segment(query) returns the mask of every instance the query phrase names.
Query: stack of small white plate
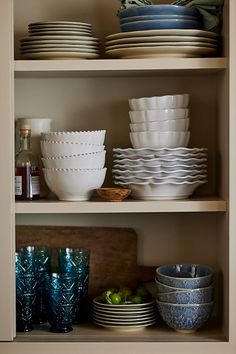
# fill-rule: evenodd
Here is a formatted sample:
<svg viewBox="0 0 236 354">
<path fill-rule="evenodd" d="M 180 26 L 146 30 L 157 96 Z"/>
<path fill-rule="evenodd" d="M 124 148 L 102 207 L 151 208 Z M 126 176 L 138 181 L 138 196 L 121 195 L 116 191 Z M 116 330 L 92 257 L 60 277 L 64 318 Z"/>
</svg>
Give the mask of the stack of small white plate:
<svg viewBox="0 0 236 354">
<path fill-rule="evenodd" d="M 109 329 L 126 331 L 142 329 L 147 326 L 154 325 L 156 322 L 156 313 L 154 301 L 146 303 L 136 304 L 130 304 L 118 305 L 106 304 L 99 302 L 96 297 L 93 301 L 93 322 L 98 325 Z"/>
<path fill-rule="evenodd" d="M 148 30 L 124 32 L 113 34 L 106 37 L 106 54 L 115 58 L 144 58 L 167 57 L 191 57 L 212 56 L 217 52 L 218 40 L 219 34 L 198 29 L 158 29 L 156 30 Z"/>
<path fill-rule="evenodd" d="M 113 175 L 115 184 L 131 189 L 131 194 L 135 199 L 152 200 L 184 199 L 189 197 L 195 190 L 199 186 L 207 182 L 207 149 L 203 148 L 184 148 L 180 148 L 144 149 L 134 149 L 130 148 L 126 149 L 117 148 L 113 149 L 114 155 Z"/>
<path fill-rule="evenodd" d="M 99 57 L 99 40 L 92 35 L 92 25 L 88 23 L 65 21 L 52 21 L 50 22 L 38 22 L 29 24 L 28 27 L 29 36 L 21 39 L 20 42 L 20 49 L 22 57 L 26 59 L 57 59 L 70 58 L 91 59 Z"/>
</svg>

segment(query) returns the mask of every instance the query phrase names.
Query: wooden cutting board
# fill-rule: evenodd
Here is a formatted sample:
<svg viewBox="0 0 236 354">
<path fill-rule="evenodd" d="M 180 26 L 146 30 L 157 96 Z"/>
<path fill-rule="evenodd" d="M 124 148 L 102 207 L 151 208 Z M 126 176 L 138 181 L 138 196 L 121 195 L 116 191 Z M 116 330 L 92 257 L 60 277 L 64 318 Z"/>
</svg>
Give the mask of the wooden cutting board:
<svg viewBox="0 0 236 354">
<path fill-rule="evenodd" d="M 100 294 L 101 292 L 110 287 L 124 286 L 135 287 L 139 280 L 149 281 L 151 278 L 153 281 L 154 268 L 138 267 L 137 262 L 137 234 L 133 229 L 127 228 L 82 227 L 41 226 L 16 226 L 16 243 L 17 248 L 29 245 L 42 246 L 48 246 L 52 248 L 52 259 L 53 269 L 55 272 L 57 263 L 56 250 L 59 248 L 72 247 L 85 247 L 91 250 L 90 260 L 89 297 L 92 298 Z"/>
</svg>

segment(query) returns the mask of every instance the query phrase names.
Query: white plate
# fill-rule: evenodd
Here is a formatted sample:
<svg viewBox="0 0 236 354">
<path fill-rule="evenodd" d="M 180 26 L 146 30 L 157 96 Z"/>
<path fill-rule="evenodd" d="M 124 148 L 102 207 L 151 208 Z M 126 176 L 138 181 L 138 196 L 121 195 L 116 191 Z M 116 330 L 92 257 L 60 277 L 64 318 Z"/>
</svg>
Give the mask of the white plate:
<svg viewBox="0 0 236 354">
<path fill-rule="evenodd" d="M 93 299 L 93 305 L 98 307 L 100 308 L 104 308 L 112 310 L 116 309 L 120 310 L 123 309 L 127 311 L 137 309 L 145 309 L 151 307 L 153 307 L 153 305 L 155 302 L 156 301 L 151 301 L 146 303 L 134 304 L 136 303 L 127 304 L 121 305 L 123 304 L 116 305 L 103 303 L 98 301 L 98 297 L 97 297 Z"/>
<path fill-rule="evenodd" d="M 149 316 L 145 318 L 126 318 L 107 316 L 103 316 L 93 313 L 93 319 L 99 321 L 113 324 L 111 323 L 118 324 L 116 323 L 123 324 L 129 324 L 146 323 L 151 321 L 155 321 L 156 317 L 154 313 L 153 314 L 152 316 Z"/>
<path fill-rule="evenodd" d="M 44 21 L 40 22 L 35 22 L 31 23 L 28 25 L 29 27 L 33 26 L 37 26 L 54 25 L 73 25 L 71 26 L 77 25 L 81 26 L 81 25 L 85 26 L 89 26 L 90 28 L 91 24 L 89 23 L 87 23 L 75 21 Z"/>
<path fill-rule="evenodd" d="M 202 42 L 177 42 L 179 43 L 173 42 L 159 42 L 155 43 L 151 42 L 144 43 L 146 42 L 141 42 L 139 43 L 120 44 L 112 45 L 106 45 L 106 50 L 116 49 L 123 48 L 127 48 L 146 47 L 152 47 L 169 46 L 173 46 L 177 47 L 180 46 L 184 46 L 203 47 L 212 48 L 216 49 L 217 47 L 215 44 Z"/>
<path fill-rule="evenodd" d="M 30 36 L 34 35 L 39 32 L 41 33 L 50 32 L 77 32 L 83 32 L 90 33 L 93 31 L 89 28 L 83 27 L 74 28 L 74 27 L 69 28 L 65 27 L 54 27 L 50 28 L 46 28 L 30 29 L 29 30 L 28 32 Z"/>
<path fill-rule="evenodd" d="M 200 170 L 195 169 L 191 170 L 177 169 L 178 170 L 169 171 L 162 169 L 164 170 L 155 171 L 151 171 L 147 169 L 143 168 L 143 169 L 136 170 L 128 169 L 124 170 L 118 169 L 112 169 L 113 174 L 119 176 L 127 177 L 131 176 L 146 177 L 160 178 L 165 177 L 173 178 L 177 177 L 203 175 L 207 176 L 207 171 L 206 169 Z"/>
<path fill-rule="evenodd" d="M 155 154 L 160 155 L 172 152 L 175 153 L 187 154 L 192 153 L 192 154 L 202 152 L 207 152 L 208 149 L 206 148 L 193 148 L 183 147 L 180 147 L 176 148 L 162 148 L 158 149 L 146 148 L 140 148 L 136 149 L 132 148 L 113 148 L 113 152 L 118 153 L 125 154 L 129 155 L 140 154 L 140 153 L 145 156 L 145 155 L 150 154 Z"/>
<path fill-rule="evenodd" d="M 41 43 L 64 42 L 71 42 L 84 41 L 91 42 L 96 41 L 94 42 L 99 42 L 99 39 L 95 37 L 90 37 L 82 35 L 82 36 L 58 36 L 51 35 L 49 36 L 41 36 L 25 37 L 20 39 L 21 45 L 23 44 L 32 43 Z"/>
<path fill-rule="evenodd" d="M 156 323 L 156 319 L 155 318 L 147 320 L 138 320 L 130 321 L 130 322 L 115 320 L 117 321 L 110 320 L 106 320 L 99 318 L 94 318 L 95 321 L 103 324 L 110 325 L 126 326 L 139 325 L 145 325 L 152 324 Z"/>
<path fill-rule="evenodd" d="M 94 59 L 99 57 L 99 54 L 92 53 L 86 52 L 88 53 L 82 52 L 76 52 L 60 51 L 57 51 L 53 52 L 46 52 L 28 53 L 22 54 L 22 57 L 26 59 L 70 59 L 74 58 L 81 59 Z"/>
<path fill-rule="evenodd" d="M 217 44 L 217 40 L 213 38 L 208 38 L 197 36 L 181 36 L 162 35 L 158 36 L 137 37 L 135 37 L 123 38 L 111 40 L 106 41 L 106 46 L 121 44 L 142 43 L 149 43 L 166 42 L 166 41 L 175 43 L 180 42 L 198 42 L 211 43 L 216 45 Z"/>
<path fill-rule="evenodd" d="M 32 38 L 41 36 L 41 38 L 45 36 L 51 35 L 56 36 L 56 35 L 63 36 L 91 36 L 91 32 L 83 30 L 74 31 L 70 30 L 66 31 L 61 31 L 54 30 L 50 31 L 38 31 L 34 33 L 31 33 L 30 35 Z"/>
<path fill-rule="evenodd" d="M 94 324 L 101 326 L 105 328 L 117 331 L 131 331 L 142 330 L 147 326 L 153 325 L 157 322 L 155 321 L 146 324 L 136 325 L 123 326 L 117 325 L 108 325 L 94 320 Z"/>
<path fill-rule="evenodd" d="M 122 318 L 137 317 L 141 317 L 150 316 L 154 314 L 155 308 L 153 307 L 149 309 L 145 310 L 131 310 L 127 312 L 128 311 L 121 311 L 117 310 L 113 311 L 113 310 L 102 309 L 94 307 L 93 309 L 93 313 L 99 314 L 103 316 L 109 316 Z"/>
<path fill-rule="evenodd" d="M 145 58 L 166 57 L 197 57 L 209 55 L 213 54 L 216 51 L 215 48 L 207 47 L 184 46 L 186 47 L 180 46 L 159 46 L 155 47 L 139 47 L 123 48 L 108 50 L 106 50 L 106 54 L 112 57 L 117 58 L 132 59 Z"/>
<path fill-rule="evenodd" d="M 34 31 L 43 30 L 54 30 L 52 29 L 59 30 L 73 30 L 84 29 L 90 31 L 92 30 L 92 28 L 91 26 L 77 25 L 40 25 L 34 26 L 28 26 L 28 31 L 29 33 Z"/>
<path fill-rule="evenodd" d="M 106 40 L 110 40 L 124 38 L 148 36 L 166 36 L 170 35 L 179 36 L 192 36 L 197 37 L 195 36 L 210 38 L 217 38 L 220 36 L 219 35 L 213 32 L 206 31 L 202 30 L 186 29 L 162 29 L 158 30 L 149 30 L 139 31 L 121 32 L 109 35 L 106 38 Z"/>
<path fill-rule="evenodd" d="M 77 52 L 75 51 L 83 52 L 88 53 L 86 52 L 93 53 L 97 53 L 99 52 L 98 48 L 94 48 L 89 46 L 88 47 L 84 46 L 55 46 L 43 47 L 39 46 L 41 47 L 35 47 L 21 48 L 21 53 L 30 53 L 41 52 L 62 51 L 71 52 L 69 51 Z"/>
</svg>

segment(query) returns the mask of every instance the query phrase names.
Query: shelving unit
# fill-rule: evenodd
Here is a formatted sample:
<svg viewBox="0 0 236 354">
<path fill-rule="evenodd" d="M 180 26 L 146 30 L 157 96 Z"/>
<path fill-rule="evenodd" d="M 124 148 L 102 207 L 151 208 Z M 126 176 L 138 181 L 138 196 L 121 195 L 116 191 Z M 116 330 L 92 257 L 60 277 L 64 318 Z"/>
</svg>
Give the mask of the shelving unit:
<svg viewBox="0 0 236 354">
<path fill-rule="evenodd" d="M 100 0 L 98 8 L 96 0 L 72 0 L 68 3 L 62 0 L 42 0 L 32 5 L 30 0 L 2 0 L 0 41 L 1 45 L 0 61 L 2 68 L 0 72 L 0 104 L 2 125 L 4 132 L 0 145 L 0 162 L 4 169 L 0 173 L 3 188 L 0 201 L 2 240 L 0 251 L 1 267 L 4 271 L 0 273 L 1 292 L 0 317 L 4 326 L 0 326 L 0 353 L 9 354 L 86 353 L 123 353 L 210 354 L 234 354 L 236 350 L 235 332 L 236 328 L 236 242 L 235 238 L 236 226 L 236 157 L 236 104 L 235 100 L 236 84 L 236 46 L 233 39 L 236 28 L 236 4 L 234 0 L 225 0 L 224 10 L 223 43 L 222 58 L 166 58 L 133 60 L 112 59 L 84 60 L 18 60 L 18 39 L 25 35 L 27 23 L 42 19 L 57 19 L 65 16 L 71 20 L 78 19 L 93 23 L 98 36 L 102 39 L 102 50 L 105 36 L 119 31 L 117 21 L 111 17 L 117 10 L 117 3 Z M 128 333 L 113 332 L 90 324 L 75 327 L 74 331 L 65 335 L 51 334 L 42 326 L 28 334 L 15 333 L 15 299 L 14 276 L 15 222 L 19 224 L 110 226 L 123 226 L 135 228 L 139 236 L 138 247 L 138 262 L 143 265 L 154 265 L 167 262 L 205 262 L 216 268 L 216 304 L 213 322 L 190 336 L 179 334 L 160 324 L 140 332 Z M 103 127 L 107 130 L 106 142 L 108 175 L 106 181 L 107 186 L 111 183 L 112 147 L 129 147 L 128 130 L 128 98 L 135 97 L 170 93 L 189 92 L 191 101 L 191 145 L 208 147 L 209 180 L 207 185 L 198 189 L 193 197 L 185 200 L 149 201 L 128 200 L 121 203 L 106 203 L 96 199 L 86 202 L 62 202 L 54 200 L 44 200 L 27 203 L 14 201 L 14 118 L 21 116 L 47 116 L 55 118 L 58 130 L 94 130 Z M 16 53 L 14 58 L 12 40 L 14 31 Z"/>
</svg>

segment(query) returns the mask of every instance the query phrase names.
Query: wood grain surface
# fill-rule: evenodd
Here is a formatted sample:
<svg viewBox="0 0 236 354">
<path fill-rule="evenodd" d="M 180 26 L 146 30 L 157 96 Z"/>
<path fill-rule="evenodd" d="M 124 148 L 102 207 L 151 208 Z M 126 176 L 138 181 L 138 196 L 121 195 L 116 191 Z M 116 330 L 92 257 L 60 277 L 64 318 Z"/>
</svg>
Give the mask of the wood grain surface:
<svg viewBox="0 0 236 354">
<path fill-rule="evenodd" d="M 133 229 L 127 228 L 82 227 L 41 226 L 16 226 L 16 245 L 17 249 L 28 245 L 43 246 L 49 246 L 52 250 L 52 270 L 56 272 L 57 266 L 57 249 L 66 247 L 77 248 L 86 248 L 90 249 L 89 295 L 90 299 L 98 295 L 104 290 L 110 287 L 124 286 L 135 287 L 139 281 L 154 281 L 155 267 L 143 267 L 137 265 L 137 234 Z"/>
</svg>

